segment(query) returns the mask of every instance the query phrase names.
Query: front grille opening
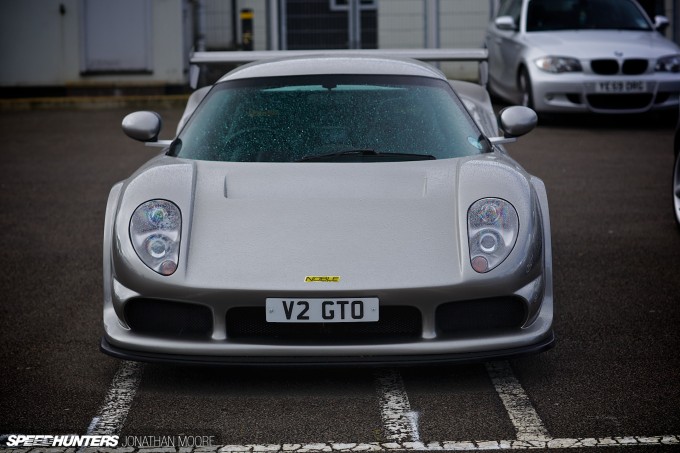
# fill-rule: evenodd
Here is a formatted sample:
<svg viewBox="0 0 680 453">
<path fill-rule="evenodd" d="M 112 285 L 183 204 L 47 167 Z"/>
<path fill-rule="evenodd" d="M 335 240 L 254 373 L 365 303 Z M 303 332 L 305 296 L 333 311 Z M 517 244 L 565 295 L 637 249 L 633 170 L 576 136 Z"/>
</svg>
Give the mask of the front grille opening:
<svg viewBox="0 0 680 453">
<path fill-rule="evenodd" d="M 569 101 L 574 104 L 582 104 L 582 98 L 580 94 L 578 93 L 567 93 L 566 96 Z"/>
<path fill-rule="evenodd" d="M 651 103 L 654 95 L 647 93 L 643 93 L 641 94 L 593 94 L 588 96 L 588 102 L 593 108 L 607 110 L 615 110 L 642 109 L 648 107 Z"/>
<path fill-rule="evenodd" d="M 648 60 L 644 59 L 629 59 L 623 62 L 622 70 L 623 74 L 630 75 L 637 75 L 642 74 L 646 72 L 648 67 Z"/>
<path fill-rule="evenodd" d="M 226 316 L 227 336 L 230 341 L 264 343 L 272 340 L 292 344 L 360 344 L 369 341 L 373 343 L 390 343 L 402 341 L 407 342 L 422 337 L 422 314 L 416 307 L 400 306 L 380 306 L 379 322 L 337 323 L 267 323 L 265 307 L 241 307 L 229 309 Z"/>
<path fill-rule="evenodd" d="M 613 75 L 619 73 L 619 64 L 617 60 L 611 59 L 600 59 L 591 61 L 591 68 L 594 73 L 604 75 Z"/>
<path fill-rule="evenodd" d="M 668 92 L 658 92 L 655 100 L 655 104 L 662 104 L 666 102 L 670 99 L 672 93 Z"/>
<path fill-rule="evenodd" d="M 460 335 L 468 335 L 472 333 L 487 334 L 500 331 L 515 330 L 523 326 L 527 318 L 527 311 L 524 299 L 514 296 L 452 302 L 440 305 L 436 310 L 435 317 L 438 336 L 443 337 L 454 337 Z"/>
<path fill-rule="evenodd" d="M 142 298 L 138 298 L 127 301 L 124 311 L 126 322 L 134 332 L 144 334 L 184 339 L 199 339 L 210 338 L 212 331 L 212 311 L 207 307 L 195 304 L 154 299 Z"/>
</svg>

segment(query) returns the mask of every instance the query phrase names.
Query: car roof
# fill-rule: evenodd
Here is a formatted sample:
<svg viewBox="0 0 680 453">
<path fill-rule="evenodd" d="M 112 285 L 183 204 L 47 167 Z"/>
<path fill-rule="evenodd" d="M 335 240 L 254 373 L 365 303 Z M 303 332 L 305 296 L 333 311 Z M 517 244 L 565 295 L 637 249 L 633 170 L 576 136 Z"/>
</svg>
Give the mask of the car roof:
<svg viewBox="0 0 680 453">
<path fill-rule="evenodd" d="M 337 74 L 420 76 L 446 80 L 446 76 L 441 71 L 430 65 L 413 59 L 401 58 L 347 55 L 333 55 L 317 54 L 303 56 L 259 61 L 244 65 L 226 74 L 218 82 L 251 78 L 285 76 Z"/>
</svg>

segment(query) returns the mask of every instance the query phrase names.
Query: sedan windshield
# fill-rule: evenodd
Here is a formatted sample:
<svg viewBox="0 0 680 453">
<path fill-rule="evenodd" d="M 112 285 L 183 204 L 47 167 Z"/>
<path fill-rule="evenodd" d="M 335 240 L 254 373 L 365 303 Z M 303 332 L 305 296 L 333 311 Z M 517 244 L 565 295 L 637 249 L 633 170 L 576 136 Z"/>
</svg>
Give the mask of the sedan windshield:
<svg viewBox="0 0 680 453">
<path fill-rule="evenodd" d="M 490 151 L 489 145 L 447 82 L 423 77 L 391 76 L 323 75 L 317 76 L 283 77 L 238 80 L 219 83 L 213 88 L 171 147 L 170 155 L 191 159 L 240 162 L 374 162 L 422 160 L 461 157 Z"/>
<path fill-rule="evenodd" d="M 639 8 L 629 0 L 531 0 L 528 6 L 526 26 L 526 32 L 565 30 L 595 29 L 610 30 L 641 30 L 648 31 L 652 30 L 650 23 Z"/>
</svg>

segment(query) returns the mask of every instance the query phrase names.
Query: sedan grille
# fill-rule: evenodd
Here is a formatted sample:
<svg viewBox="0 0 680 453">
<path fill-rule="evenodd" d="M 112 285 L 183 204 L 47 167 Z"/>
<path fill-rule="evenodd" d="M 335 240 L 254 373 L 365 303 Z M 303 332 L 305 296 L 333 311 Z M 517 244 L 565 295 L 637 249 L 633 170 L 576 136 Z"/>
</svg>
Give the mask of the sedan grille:
<svg viewBox="0 0 680 453">
<path fill-rule="evenodd" d="M 518 329 L 523 326 L 527 318 L 527 311 L 525 301 L 519 297 L 512 296 L 453 302 L 443 304 L 438 307 L 435 314 L 438 337 L 454 337 L 460 334 L 465 335 L 472 333 L 486 334 L 504 330 Z"/>
<path fill-rule="evenodd" d="M 232 341 L 254 342 L 275 340 L 279 342 L 287 342 L 297 344 L 337 344 L 360 343 L 368 341 L 375 343 L 383 342 L 408 341 L 422 336 L 422 317 L 420 311 L 414 307 L 400 306 L 380 306 L 380 320 L 376 322 L 338 323 L 270 323 L 266 321 L 265 307 L 245 307 L 233 308 L 228 311 L 226 316 L 227 332 L 227 337 Z"/>
<path fill-rule="evenodd" d="M 644 59 L 631 59 L 624 61 L 622 68 L 623 74 L 630 75 L 637 75 L 642 74 L 646 72 L 648 67 L 648 60 Z"/>
<path fill-rule="evenodd" d="M 595 74 L 604 75 L 615 75 L 620 73 L 627 75 L 637 75 L 645 73 L 647 71 L 649 62 L 645 59 L 630 59 L 624 60 L 622 66 L 616 59 L 600 59 L 591 61 L 591 69 Z"/>
<path fill-rule="evenodd" d="M 591 67 L 594 73 L 604 75 L 613 75 L 619 73 L 619 64 L 617 60 L 611 59 L 602 59 L 600 60 L 593 60 L 591 63 Z"/>
<path fill-rule="evenodd" d="M 155 335 L 178 338 L 189 339 L 210 338 L 212 331 L 212 312 L 208 307 L 186 303 L 144 298 L 136 298 L 128 301 L 125 306 L 125 318 L 132 331 L 143 334 Z"/>
</svg>

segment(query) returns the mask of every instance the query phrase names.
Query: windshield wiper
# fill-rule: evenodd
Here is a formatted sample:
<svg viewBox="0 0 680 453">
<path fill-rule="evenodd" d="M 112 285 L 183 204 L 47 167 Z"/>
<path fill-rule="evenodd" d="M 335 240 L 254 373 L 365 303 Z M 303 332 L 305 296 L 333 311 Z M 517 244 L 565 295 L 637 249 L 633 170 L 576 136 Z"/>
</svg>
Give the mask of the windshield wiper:
<svg viewBox="0 0 680 453">
<path fill-rule="evenodd" d="M 297 162 L 322 161 L 331 161 L 346 157 L 360 157 L 367 156 L 376 160 L 384 158 L 386 159 L 411 161 L 412 160 L 436 160 L 435 156 L 423 154 L 409 153 L 379 152 L 373 149 L 351 149 L 337 152 L 323 154 L 306 156 L 296 161 Z"/>
</svg>

